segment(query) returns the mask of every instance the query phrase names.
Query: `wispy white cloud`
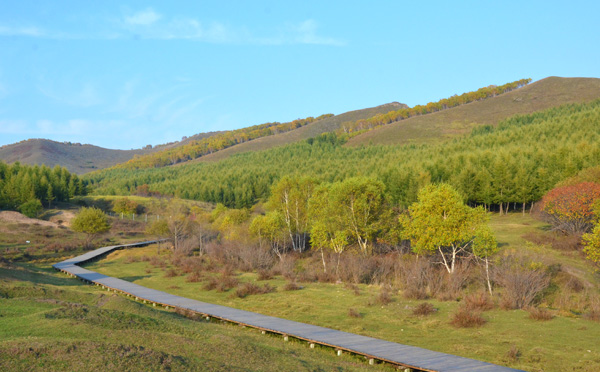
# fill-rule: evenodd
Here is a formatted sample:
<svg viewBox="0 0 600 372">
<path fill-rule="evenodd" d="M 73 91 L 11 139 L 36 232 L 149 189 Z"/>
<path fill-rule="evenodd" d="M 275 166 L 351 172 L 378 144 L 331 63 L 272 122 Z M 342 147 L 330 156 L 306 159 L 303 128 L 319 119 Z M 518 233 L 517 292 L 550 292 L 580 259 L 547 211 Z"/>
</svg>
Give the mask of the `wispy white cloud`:
<svg viewBox="0 0 600 372">
<path fill-rule="evenodd" d="M 292 29 L 293 29 L 295 33 L 294 42 L 301 44 L 330 45 L 339 46 L 345 45 L 344 41 L 334 38 L 321 36 L 317 34 L 318 26 L 315 20 L 310 19 L 302 22 L 296 25 L 292 25 Z"/>
<path fill-rule="evenodd" d="M 45 81 L 41 81 L 37 87 L 39 92 L 45 96 L 54 100 L 71 106 L 82 107 L 86 108 L 100 104 L 103 102 L 100 94 L 94 84 L 90 82 L 86 82 L 77 87 L 73 88 L 73 86 L 63 87 L 52 85 Z"/>
<path fill-rule="evenodd" d="M 0 36 L 16 36 L 47 39 L 81 39 L 98 40 L 129 39 L 133 35 L 142 39 L 157 40 L 186 40 L 217 44 L 286 45 L 301 44 L 339 46 L 346 45 L 346 41 L 336 38 L 326 36 L 319 34 L 319 25 L 314 19 L 308 19 L 298 23 L 289 23 L 274 29 L 267 35 L 257 35 L 243 25 L 233 25 L 215 20 L 205 22 L 193 17 L 181 16 L 166 16 L 151 8 L 131 12 L 122 16 L 104 20 L 94 32 L 84 31 L 55 31 L 34 25 L 12 24 L 0 24 Z"/>
<path fill-rule="evenodd" d="M 146 26 L 154 23 L 162 18 L 162 15 L 156 12 L 151 8 L 147 8 L 147 9 L 137 12 L 129 16 L 126 16 L 124 20 L 127 24 L 134 25 L 142 25 Z"/>
</svg>

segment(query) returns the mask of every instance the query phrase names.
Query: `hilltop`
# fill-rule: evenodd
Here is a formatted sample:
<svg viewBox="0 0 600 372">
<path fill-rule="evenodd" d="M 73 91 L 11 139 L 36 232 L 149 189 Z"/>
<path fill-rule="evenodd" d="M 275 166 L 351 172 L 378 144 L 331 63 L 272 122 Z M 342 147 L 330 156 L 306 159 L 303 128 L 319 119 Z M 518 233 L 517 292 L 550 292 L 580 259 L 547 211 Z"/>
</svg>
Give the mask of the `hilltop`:
<svg viewBox="0 0 600 372">
<path fill-rule="evenodd" d="M 358 135 L 349 140 L 347 145 L 352 146 L 371 144 L 394 145 L 416 143 L 431 143 L 465 134 L 471 131 L 474 127 L 482 125 L 494 125 L 511 116 L 518 114 L 527 114 L 570 103 L 582 103 L 591 101 L 600 97 L 600 78 L 572 78 L 548 77 L 513 91 L 498 96 L 425 115 L 413 117 L 392 123 Z"/>
</svg>

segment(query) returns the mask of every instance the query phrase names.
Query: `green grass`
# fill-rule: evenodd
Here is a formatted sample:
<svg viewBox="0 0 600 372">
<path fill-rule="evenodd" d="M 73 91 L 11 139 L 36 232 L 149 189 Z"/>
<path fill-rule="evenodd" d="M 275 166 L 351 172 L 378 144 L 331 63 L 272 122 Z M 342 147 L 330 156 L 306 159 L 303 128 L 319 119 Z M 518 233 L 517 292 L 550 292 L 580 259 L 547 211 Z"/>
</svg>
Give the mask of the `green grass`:
<svg viewBox="0 0 600 372">
<path fill-rule="evenodd" d="M 305 284 L 303 289 L 296 291 L 283 291 L 285 280 L 279 277 L 258 284 L 270 283 L 279 289 L 274 293 L 250 296 L 243 299 L 232 296 L 233 290 L 224 293 L 202 290 L 203 282 L 187 283 L 184 276 L 165 278 L 165 269 L 154 268 L 146 262 L 125 263 L 126 257 L 132 255 L 156 255 L 156 249 L 151 247 L 116 252 L 87 268 L 106 274 L 131 280 L 138 284 L 199 300 L 327 327 L 477 359 L 528 370 L 560 371 L 575 368 L 590 371 L 600 369 L 600 350 L 596 347 L 600 324 L 577 317 L 556 317 L 547 323 L 529 319 L 529 313 L 521 310 L 506 311 L 496 310 L 485 312 L 484 317 L 489 321 L 483 327 L 474 329 L 458 329 L 449 324 L 450 315 L 460 306 L 455 302 L 429 301 L 439 310 L 429 317 L 419 317 L 412 315 L 412 311 L 421 301 L 404 300 L 400 295 L 393 295 L 394 301 L 386 306 L 376 305 L 375 298 L 381 289 L 373 286 L 359 285 L 361 294 L 357 296 L 343 285 L 314 283 Z M 256 282 L 256 274 L 244 273 L 237 276 L 240 281 Z M 507 356 L 512 347 L 518 348 L 521 356 L 516 362 Z M 350 317 L 348 312 L 351 307 L 361 314 L 361 318 Z"/>
<path fill-rule="evenodd" d="M 97 289 L 57 273 L 50 269 L 27 264 L 0 267 L 0 371 L 95 371 L 99 370 L 118 371 L 186 371 L 191 370 L 214 371 L 279 371 L 283 370 L 328 371 L 358 371 L 366 368 L 365 360 L 348 354 L 337 358 L 331 349 L 309 349 L 307 343 L 282 341 L 281 337 L 265 336 L 254 330 L 238 327 L 190 320 L 172 312 L 155 309 Z M 368 369 L 381 371 L 381 366 Z"/>
</svg>

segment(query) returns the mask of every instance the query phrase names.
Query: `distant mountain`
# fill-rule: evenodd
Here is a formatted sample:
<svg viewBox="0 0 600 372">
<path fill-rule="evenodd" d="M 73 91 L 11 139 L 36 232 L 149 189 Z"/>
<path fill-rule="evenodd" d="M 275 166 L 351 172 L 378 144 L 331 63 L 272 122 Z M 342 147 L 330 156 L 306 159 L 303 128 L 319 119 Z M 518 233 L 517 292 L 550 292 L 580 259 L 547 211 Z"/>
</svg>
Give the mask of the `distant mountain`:
<svg viewBox="0 0 600 372">
<path fill-rule="evenodd" d="M 13 144 L 0 147 L 0 160 L 10 164 L 18 161 L 24 164 L 37 165 L 45 164 L 50 167 L 60 165 L 77 174 L 81 174 L 95 170 L 106 168 L 111 166 L 128 160 L 137 154 L 140 155 L 154 151 L 151 149 L 141 150 L 113 150 L 87 144 L 72 143 L 68 142 L 57 142 L 45 139 L 30 139 Z"/>
<path fill-rule="evenodd" d="M 65 142 L 60 142 L 44 139 L 31 139 L 0 147 L 0 160 L 9 164 L 18 161 L 23 164 L 38 165 L 44 164 L 49 167 L 60 165 L 77 174 L 81 174 L 110 167 L 128 161 L 136 155 L 143 155 L 183 145 L 191 141 L 211 136 L 220 132 L 209 132 L 186 137 L 179 141 L 153 147 L 149 146 L 143 149 L 127 150 L 120 150 L 108 149 L 88 144 Z"/>
<path fill-rule="evenodd" d="M 417 143 L 429 143 L 436 142 L 470 132 L 474 127 L 485 124 L 494 125 L 500 121 L 516 114 L 526 114 L 569 103 L 583 103 L 600 98 L 600 78 L 571 78 L 549 77 L 530 84 L 521 88 L 498 96 L 425 115 L 413 117 L 392 123 L 361 134 L 351 139 L 347 145 L 352 146 L 375 144 L 391 145 Z"/>
</svg>

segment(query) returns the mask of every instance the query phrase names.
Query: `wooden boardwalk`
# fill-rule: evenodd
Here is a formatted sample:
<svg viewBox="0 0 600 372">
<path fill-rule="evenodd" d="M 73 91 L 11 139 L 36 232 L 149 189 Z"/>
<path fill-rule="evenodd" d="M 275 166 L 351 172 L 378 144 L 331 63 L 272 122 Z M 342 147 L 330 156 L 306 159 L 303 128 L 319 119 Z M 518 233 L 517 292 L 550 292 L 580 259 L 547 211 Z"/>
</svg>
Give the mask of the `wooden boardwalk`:
<svg viewBox="0 0 600 372">
<path fill-rule="evenodd" d="M 84 281 L 98 285 L 108 290 L 123 293 L 145 303 L 150 303 L 170 308 L 177 308 L 199 314 L 209 319 L 214 318 L 255 328 L 267 332 L 274 333 L 307 341 L 312 344 L 326 345 L 336 349 L 338 353 L 349 352 L 365 356 L 372 362 L 376 360 L 384 361 L 395 365 L 420 371 L 459 372 L 498 372 L 519 371 L 513 369 L 475 360 L 373 338 L 274 317 L 194 300 L 141 286 L 124 280 L 103 275 L 83 268 L 77 265 L 100 258 L 113 250 L 148 245 L 156 242 L 154 240 L 138 243 L 104 247 L 53 265 L 54 268 Z"/>
</svg>

